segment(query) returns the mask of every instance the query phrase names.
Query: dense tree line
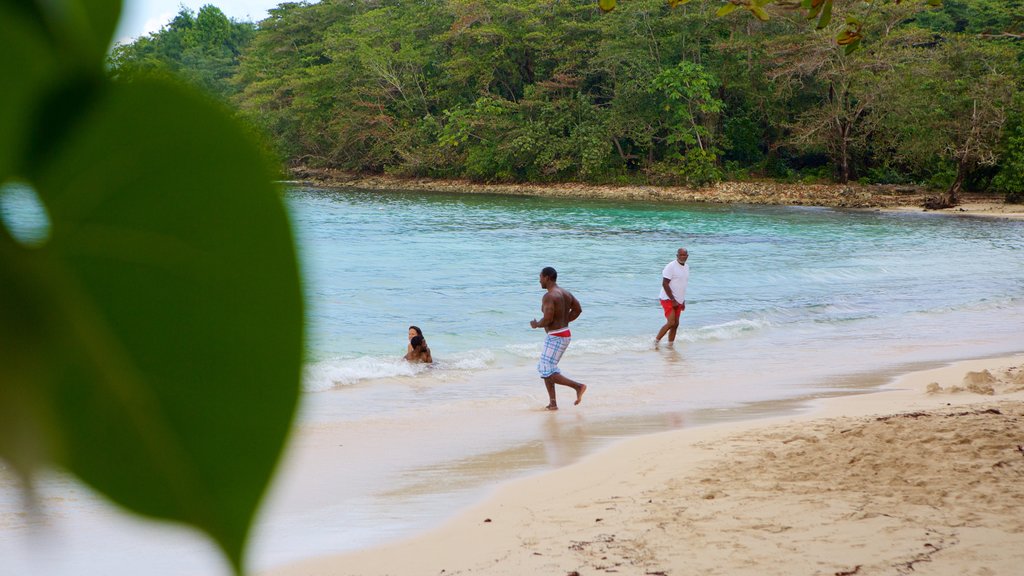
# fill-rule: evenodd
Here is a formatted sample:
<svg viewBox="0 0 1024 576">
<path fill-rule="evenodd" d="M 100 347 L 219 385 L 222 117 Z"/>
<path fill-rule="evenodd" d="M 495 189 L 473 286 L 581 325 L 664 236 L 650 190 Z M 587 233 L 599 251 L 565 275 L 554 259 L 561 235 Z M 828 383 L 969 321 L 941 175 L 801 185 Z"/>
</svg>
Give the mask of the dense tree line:
<svg viewBox="0 0 1024 576">
<path fill-rule="evenodd" d="M 238 91 L 233 79 L 237 73 L 242 52 L 253 41 L 257 28 L 253 23 L 232 21 L 218 8 L 212 5 L 205 5 L 196 14 L 185 7 L 159 32 L 139 38 L 132 42 L 115 46 L 108 60 L 114 77 L 128 81 L 137 74 L 173 74 L 224 98 L 234 95 Z"/>
<path fill-rule="evenodd" d="M 663 0 L 630 0 L 603 14 L 592 0 L 326 0 L 318 3 L 282 3 L 255 27 L 229 21 L 215 7 L 204 7 L 195 18 L 186 9 L 165 29 L 115 50 L 111 63 L 114 74 L 128 76 L 146 68 L 178 71 L 228 98 L 244 116 L 267 132 L 288 164 L 446 178 L 461 177 L 487 181 L 561 181 L 681 183 L 700 184 L 722 179 L 769 178 L 928 184 L 957 195 L 961 188 L 988 189 L 1024 196 L 1024 0 L 945 0 L 937 9 L 924 2 L 832 2 L 832 23 L 818 31 L 800 12 L 769 3 L 770 20 L 762 21 L 745 14 L 715 15 L 722 2 L 697 0 L 672 8 Z M 837 33 L 856 25 L 857 50 L 846 50 L 836 44 Z"/>
</svg>

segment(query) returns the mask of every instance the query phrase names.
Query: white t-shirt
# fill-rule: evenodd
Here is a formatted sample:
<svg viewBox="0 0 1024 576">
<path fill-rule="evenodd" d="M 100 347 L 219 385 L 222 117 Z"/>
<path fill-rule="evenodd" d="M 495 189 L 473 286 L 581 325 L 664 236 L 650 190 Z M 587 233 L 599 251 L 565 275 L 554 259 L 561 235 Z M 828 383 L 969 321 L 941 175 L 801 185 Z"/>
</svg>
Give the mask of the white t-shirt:
<svg viewBox="0 0 1024 576">
<path fill-rule="evenodd" d="M 689 273 L 690 270 L 688 264 L 680 265 L 677 260 L 671 260 L 665 267 L 662 274 L 662 277 L 670 280 L 669 284 L 676 302 L 684 302 L 687 288 Z M 663 286 L 660 293 L 660 299 L 668 301 L 669 297 Z"/>
</svg>

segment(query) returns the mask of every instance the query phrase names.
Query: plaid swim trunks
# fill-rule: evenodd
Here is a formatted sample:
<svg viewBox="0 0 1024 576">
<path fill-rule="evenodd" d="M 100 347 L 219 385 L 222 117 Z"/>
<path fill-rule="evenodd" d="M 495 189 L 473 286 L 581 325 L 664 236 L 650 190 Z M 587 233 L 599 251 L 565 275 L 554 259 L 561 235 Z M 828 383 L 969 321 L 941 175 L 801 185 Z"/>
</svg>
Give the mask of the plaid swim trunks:
<svg viewBox="0 0 1024 576">
<path fill-rule="evenodd" d="M 537 366 L 537 369 L 543 379 L 561 372 L 557 365 L 565 351 L 568 347 L 571 340 L 571 337 L 561 337 L 548 334 L 545 338 L 540 360 Z"/>
</svg>

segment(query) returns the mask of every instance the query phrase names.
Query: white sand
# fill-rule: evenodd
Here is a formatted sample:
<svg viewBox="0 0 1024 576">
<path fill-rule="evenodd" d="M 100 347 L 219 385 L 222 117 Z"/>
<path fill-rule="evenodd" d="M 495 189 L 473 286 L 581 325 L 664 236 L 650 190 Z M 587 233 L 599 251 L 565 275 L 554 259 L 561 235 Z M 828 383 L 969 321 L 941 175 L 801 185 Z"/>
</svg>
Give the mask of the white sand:
<svg viewBox="0 0 1024 576">
<path fill-rule="evenodd" d="M 812 575 L 931 574 L 954 575 L 1021 575 L 1024 567 L 1024 354 L 1015 357 L 970 361 L 904 376 L 883 392 L 826 400 L 807 415 L 683 430 L 628 440 L 564 469 L 508 483 L 493 496 L 438 529 L 412 539 L 346 555 L 311 560 L 268 573 L 277 576 L 350 575 L 584 575 L 616 573 L 634 575 Z"/>
</svg>

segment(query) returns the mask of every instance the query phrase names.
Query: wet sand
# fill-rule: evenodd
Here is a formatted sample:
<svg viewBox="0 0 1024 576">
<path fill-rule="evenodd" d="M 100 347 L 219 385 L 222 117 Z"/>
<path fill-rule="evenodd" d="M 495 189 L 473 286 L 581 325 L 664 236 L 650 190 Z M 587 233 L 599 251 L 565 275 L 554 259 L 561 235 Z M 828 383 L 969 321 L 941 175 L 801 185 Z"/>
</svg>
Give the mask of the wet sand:
<svg viewBox="0 0 1024 576">
<path fill-rule="evenodd" d="M 947 367 L 908 374 L 875 393 L 822 400 L 807 414 L 690 428 L 626 440 L 567 467 L 507 483 L 486 500 L 466 510 L 440 528 L 416 537 L 360 552 L 299 562 L 264 574 L 279 576 L 406 574 L 770 574 L 1017 574 L 1024 556 L 1024 354 L 1010 357 L 962 362 Z"/>
</svg>

